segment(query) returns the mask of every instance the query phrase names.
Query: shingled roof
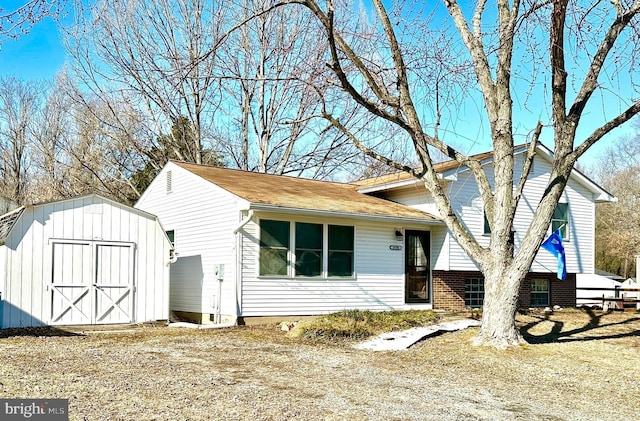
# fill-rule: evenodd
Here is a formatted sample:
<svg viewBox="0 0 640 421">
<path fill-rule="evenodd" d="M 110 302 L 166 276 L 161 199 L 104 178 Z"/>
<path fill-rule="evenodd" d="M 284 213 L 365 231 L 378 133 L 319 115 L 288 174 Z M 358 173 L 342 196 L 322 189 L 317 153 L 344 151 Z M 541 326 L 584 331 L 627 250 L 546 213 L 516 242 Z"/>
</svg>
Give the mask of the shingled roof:
<svg viewBox="0 0 640 421">
<path fill-rule="evenodd" d="M 172 161 L 176 165 L 196 175 L 249 202 L 254 208 L 267 207 L 305 211 L 311 211 L 358 216 L 390 217 L 435 222 L 440 220 L 434 216 L 401 204 L 359 193 L 357 184 L 339 183 L 252 172 Z"/>
<path fill-rule="evenodd" d="M 414 176 L 406 172 L 403 171 L 355 181 L 352 183 L 356 184 L 360 190 L 375 187 L 380 187 L 405 181 L 409 181 L 413 180 L 418 181 Z M 454 160 L 452 160 L 434 164 L 434 168 L 437 174 L 441 174 L 463 167 L 460 163 Z M 492 157 L 493 153 L 491 152 L 486 152 L 471 156 L 471 158 L 481 161 Z"/>
<path fill-rule="evenodd" d="M 25 208 L 24 206 L 23 206 L 4 214 L 0 216 L 0 241 L 5 241 L 5 240 L 11 231 L 15 223 L 19 218 L 22 214 Z"/>
</svg>

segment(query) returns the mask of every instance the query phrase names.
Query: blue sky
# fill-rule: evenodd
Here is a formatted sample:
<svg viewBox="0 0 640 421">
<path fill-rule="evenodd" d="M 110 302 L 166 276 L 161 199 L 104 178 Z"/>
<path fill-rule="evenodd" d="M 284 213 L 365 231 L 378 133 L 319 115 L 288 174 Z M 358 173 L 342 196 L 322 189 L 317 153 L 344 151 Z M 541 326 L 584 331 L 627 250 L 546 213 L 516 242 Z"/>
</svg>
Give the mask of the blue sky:
<svg viewBox="0 0 640 421">
<path fill-rule="evenodd" d="M 61 33 L 53 19 L 48 18 L 37 23 L 28 33 L 23 35 L 16 40 L 10 39 L 3 42 L 0 46 L 0 77 L 15 76 L 23 80 L 38 79 L 53 79 L 62 68 L 66 59 L 66 52 L 61 43 Z M 626 127 L 619 129 L 597 144 L 580 160 L 581 164 L 587 167 L 593 165 L 594 160 L 610 145 L 615 138 L 633 133 L 633 129 L 627 125 Z M 488 141 L 482 142 L 477 146 L 478 150 L 464 151 L 474 153 L 483 152 L 490 147 Z M 6 9 L 11 7 L 11 3 L 16 4 L 22 2 L 14 0 L 9 0 L 8 4 L 3 0 L 3 5 Z M 543 139 L 551 135 L 551 130 L 544 130 Z M 547 146 L 552 147 L 546 140 Z"/>
<path fill-rule="evenodd" d="M 51 18 L 46 18 L 35 25 L 28 33 L 21 36 L 16 40 L 12 39 L 5 40 L 0 46 L 0 77 L 13 76 L 23 79 L 52 79 L 64 64 L 66 52 L 61 43 L 60 32 L 56 23 Z"/>
</svg>

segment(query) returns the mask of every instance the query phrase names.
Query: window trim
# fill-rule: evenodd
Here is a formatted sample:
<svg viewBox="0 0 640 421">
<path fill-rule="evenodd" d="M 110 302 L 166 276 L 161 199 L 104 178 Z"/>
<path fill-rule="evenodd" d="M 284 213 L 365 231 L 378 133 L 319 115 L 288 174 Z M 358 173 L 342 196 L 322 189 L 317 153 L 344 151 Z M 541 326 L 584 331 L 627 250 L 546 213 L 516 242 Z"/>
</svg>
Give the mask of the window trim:
<svg viewBox="0 0 640 421">
<path fill-rule="evenodd" d="M 331 281 L 344 280 L 352 281 L 356 279 L 356 226 L 352 224 L 321 222 L 311 222 L 307 220 L 297 220 L 281 219 L 265 217 L 257 220 L 258 242 L 258 252 L 256 258 L 257 262 L 257 278 L 262 279 L 271 279 L 306 280 L 310 281 L 327 280 Z M 269 274 L 260 274 L 261 260 L 261 256 L 260 249 L 262 249 L 261 242 L 262 220 L 289 223 L 289 244 L 287 248 L 287 275 Z M 320 276 L 314 276 L 298 275 L 296 272 L 296 253 L 297 249 L 296 240 L 296 226 L 298 223 L 320 225 L 322 228 L 322 264 Z M 352 271 L 350 276 L 329 275 L 329 226 L 337 226 L 348 227 L 352 229 L 352 237 L 353 248 L 351 251 L 351 265 Z"/>
<path fill-rule="evenodd" d="M 323 277 L 325 266 L 324 259 L 325 261 L 325 242 L 325 229 L 324 224 L 304 222 L 293 222 L 294 240 L 290 248 L 290 252 L 293 251 L 293 260 L 292 264 L 294 277 L 305 278 L 316 278 Z M 299 244 L 298 238 L 299 230 L 303 225 L 310 226 L 317 226 L 320 230 L 320 249 L 317 248 L 299 247 L 298 242 Z M 298 269 L 301 266 L 298 261 L 298 253 L 301 252 L 301 257 L 306 253 L 313 253 L 318 255 L 320 263 L 319 274 L 317 275 L 312 275 L 298 274 L 303 271 Z"/>
<path fill-rule="evenodd" d="M 570 230 L 569 228 L 571 216 L 570 207 L 568 202 L 559 202 L 554 209 L 551 221 L 549 227 L 551 235 L 557 229 L 554 229 L 554 222 L 562 222 L 565 224 L 560 228 L 563 242 L 570 242 Z M 560 205 L 566 206 L 566 219 L 560 219 L 554 218 L 556 211 Z M 561 232 L 564 228 L 564 233 Z"/>
<path fill-rule="evenodd" d="M 481 308 L 483 307 L 485 291 L 484 287 L 485 283 L 484 277 L 480 276 L 478 277 L 474 277 L 466 278 L 465 281 L 464 288 L 465 292 L 464 297 L 465 307 L 476 308 Z M 480 287 L 475 291 L 467 287 L 474 282 Z M 472 298 L 467 296 L 468 292 L 469 294 L 477 294 L 477 297 Z"/>
<path fill-rule="evenodd" d="M 550 305 L 551 291 L 551 283 L 549 279 L 543 278 L 531 278 L 530 295 L 530 305 L 533 307 L 547 307 Z M 535 281 L 539 281 L 546 282 L 546 291 L 534 291 L 533 286 Z M 533 304 L 533 298 L 534 294 L 539 295 L 546 295 L 546 304 Z"/>
<path fill-rule="evenodd" d="M 333 224 L 325 224 L 326 236 L 326 277 L 334 279 L 335 278 L 350 279 L 355 278 L 355 226 L 351 225 Z M 332 248 L 331 243 L 331 227 L 341 227 L 350 229 L 351 233 L 351 249 L 346 249 Z M 339 253 L 348 254 L 350 257 L 350 261 L 351 271 L 350 275 L 331 275 L 331 257 L 332 253 Z M 335 273 L 335 268 L 333 268 Z"/>
<path fill-rule="evenodd" d="M 258 242 L 257 265 L 257 271 L 258 277 L 272 277 L 276 278 L 281 277 L 290 277 L 291 273 L 291 221 L 265 218 L 258 221 Z M 262 221 L 285 223 L 287 224 L 288 244 L 285 246 L 273 247 L 275 246 L 263 246 L 262 231 Z M 262 250 L 266 248 L 273 250 L 286 250 L 286 264 L 286 273 L 282 275 L 275 273 L 270 273 L 262 274 Z"/>
</svg>

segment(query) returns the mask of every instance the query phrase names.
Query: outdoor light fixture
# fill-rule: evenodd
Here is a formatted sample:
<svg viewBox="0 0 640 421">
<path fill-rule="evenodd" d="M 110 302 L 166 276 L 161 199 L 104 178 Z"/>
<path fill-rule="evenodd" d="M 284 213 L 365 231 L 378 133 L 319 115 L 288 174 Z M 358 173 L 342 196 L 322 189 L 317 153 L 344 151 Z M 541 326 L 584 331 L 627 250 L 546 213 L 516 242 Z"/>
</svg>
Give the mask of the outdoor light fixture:
<svg viewBox="0 0 640 421">
<path fill-rule="evenodd" d="M 403 239 L 403 234 L 401 229 L 396 229 L 395 231 L 395 235 L 396 241 L 402 241 Z"/>
</svg>

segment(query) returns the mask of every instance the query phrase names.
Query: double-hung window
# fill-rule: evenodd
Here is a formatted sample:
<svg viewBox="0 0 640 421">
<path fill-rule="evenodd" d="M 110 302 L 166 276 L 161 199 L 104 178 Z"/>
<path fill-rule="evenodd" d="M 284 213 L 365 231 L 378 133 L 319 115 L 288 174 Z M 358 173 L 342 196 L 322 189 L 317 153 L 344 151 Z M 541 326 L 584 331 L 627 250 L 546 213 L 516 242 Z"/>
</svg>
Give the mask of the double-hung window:
<svg viewBox="0 0 640 421">
<path fill-rule="evenodd" d="M 559 229 L 562 236 L 563 240 L 568 241 L 569 239 L 568 235 L 569 231 L 568 229 L 569 221 L 569 207 L 568 203 L 558 203 L 554 211 L 551 224 L 551 231 L 554 232 Z"/>
<path fill-rule="evenodd" d="M 295 254 L 296 258 L 295 269 L 295 276 L 315 277 L 321 276 L 323 265 L 323 225 L 310 223 L 295 223 Z"/>
<path fill-rule="evenodd" d="M 352 277 L 354 274 L 354 226 L 328 225 L 328 277 Z"/>
<path fill-rule="evenodd" d="M 260 252 L 259 273 L 261 276 L 265 275 L 284 276 L 288 276 L 289 258 L 288 254 L 290 241 L 290 223 L 286 221 L 260 220 Z"/>
<path fill-rule="evenodd" d="M 298 222 L 278 221 L 262 219 L 260 223 L 260 254 L 259 258 L 260 276 L 329 277 L 354 277 L 354 226 L 349 226 Z"/>
<path fill-rule="evenodd" d="M 549 279 L 533 279 L 531 282 L 531 306 L 549 306 Z"/>
</svg>

